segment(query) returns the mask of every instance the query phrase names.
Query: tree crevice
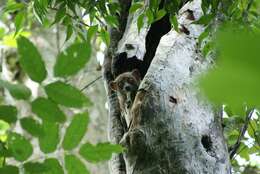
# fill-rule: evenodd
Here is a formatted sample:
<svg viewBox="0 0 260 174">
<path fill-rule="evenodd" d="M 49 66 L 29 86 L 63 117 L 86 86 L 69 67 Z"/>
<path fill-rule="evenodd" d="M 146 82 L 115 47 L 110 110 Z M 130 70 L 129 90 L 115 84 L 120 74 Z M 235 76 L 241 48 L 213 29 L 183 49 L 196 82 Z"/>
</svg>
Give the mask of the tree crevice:
<svg viewBox="0 0 260 174">
<path fill-rule="evenodd" d="M 142 78 L 143 78 L 148 70 L 151 63 L 154 57 L 161 38 L 171 30 L 171 25 L 169 19 L 169 14 L 167 14 L 159 20 L 151 24 L 150 28 L 146 36 L 145 41 L 145 45 L 146 51 L 143 60 L 140 60 L 135 56 L 128 58 L 127 57 L 127 53 L 125 52 L 120 53 L 116 56 L 113 58 L 112 69 L 113 74 L 114 78 L 123 73 L 126 72 L 132 71 L 134 69 L 138 69 L 140 73 Z M 134 47 L 130 44 L 126 44 L 127 49 L 131 50 Z"/>
</svg>

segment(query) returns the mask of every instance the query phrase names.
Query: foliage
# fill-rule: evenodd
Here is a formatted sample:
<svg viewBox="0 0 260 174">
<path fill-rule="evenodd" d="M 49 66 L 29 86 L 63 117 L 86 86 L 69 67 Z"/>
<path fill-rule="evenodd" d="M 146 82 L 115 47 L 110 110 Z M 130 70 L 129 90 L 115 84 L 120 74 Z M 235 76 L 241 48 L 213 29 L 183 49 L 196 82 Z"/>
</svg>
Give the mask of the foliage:
<svg viewBox="0 0 260 174">
<path fill-rule="evenodd" d="M 9 26 L 15 26 L 9 30 L 0 26 L 0 36 L 1 44 L 13 47 L 18 47 L 19 57 L 19 62 L 29 78 L 39 84 L 46 95 L 33 99 L 30 89 L 23 84 L 0 80 L 0 87 L 6 89 L 16 100 L 24 100 L 29 104 L 34 115 L 18 119 L 16 106 L 0 105 L 0 119 L 12 125 L 19 122 L 23 130 L 38 140 L 41 151 L 45 154 L 43 163 L 29 158 L 34 148 L 24 136 L 13 132 L 8 133 L 8 139 L 1 139 L 1 157 L 5 159 L 12 157 L 19 161 L 26 173 L 37 173 L 42 172 L 60 174 L 65 170 L 69 173 L 89 173 L 82 159 L 94 163 L 109 159 L 113 153 L 118 153 L 123 150 L 120 146 L 107 143 L 100 143 L 93 145 L 87 142 L 81 145 L 82 140 L 86 133 L 89 120 L 86 110 L 91 104 L 90 100 L 78 89 L 68 82 L 68 78 L 77 74 L 89 61 L 91 54 L 91 41 L 95 39 L 109 46 L 111 41 L 107 27 L 119 28 L 120 22 L 118 18 L 122 12 L 120 3 L 108 0 L 81 0 L 77 1 L 63 0 L 25 0 L 21 1 L 7 0 L 1 19 Z M 225 110 L 228 116 L 224 118 L 225 134 L 228 139 L 228 145 L 233 145 L 239 136 L 239 132 L 245 121 L 245 115 L 249 112 L 251 107 L 259 106 L 257 88 L 259 84 L 259 63 L 257 51 L 260 31 L 259 13 L 260 5 L 259 1 L 249 0 L 202 0 L 202 7 L 204 15 L 199 19 L 193 22 L 194 25 L 203 25 L 205 29 L 198 39 L 198 48 L 204 57 L 210 56 L 219 58 L 218 68 L 211 71 L 202 81 L 202 87 L 211 101 L 219 106 L 226 104 Z M 53 71 L 57 80 L 48 84 L 46 80 L 52 71 L 47 70 L 41 54 L 28 37 L 32 34 L 29 31 L 37 27 L 44 27 L 49 28 L 54 25 L 63 25 L 66 29 L 66 41 L 73 43 L 58 54 Z M 137 22 L 138 32 L 145 26 L 150 25 L 168 14 L 171 23 L 176 32 L 180 32 L 177 16 L 179 10 L 186 1 L 176 0 L 151 0 L 148 7 L 143 0 L 133 1 L 128 13 L 138 15 Z M 251 119 L 247 131 L 250 138 L 244 138 L 239 150 L 240 154 L 243 158 L 248 159 L 250 154 L 257 153 L 260 133 L 259 120 Z M 219 21 L 224 23 L 228 21 L 239 25 L 238 29 L 225 30 L 226 26 L 219 33 L 216 40 L 215 27 Z M 61 166 L 60 159 L 48 158 L 47 154 L 62 150 L 66 151 L 62 157 L 66 164 Z M 18 167 L 5 164 L 0 171 L 6 173 L 18 173 Z M 60 132 L 66 120 L 71 120 L 64 137 L 61 137 Z M 64 114 L 64 109 L 82 111 L 75 115 L 69 116 Z M 255 141 L 249 148 L 245 141 L 251 138 Z M 260 119 L 259 112 L 255 111 L 255 118 Z M 248 105 L 246 111 L 243 106 L 244 102 Z M 75 149 L 79 149 L 79 153 L 75 153 Z M 248 26 L 246 32 L 243 26 Z M 232 161 L 236 167 L 236 161 Z"/>
<path fill-rule="evenodd" d="M 206 29 L 199 38 L 199 43 L 201 47 L 202 53 L 205 57 L 216 58 L 216 65 L 206 74 L 200 78 L 200 84 L 201 88 L 211 102 L 218 108 L 224 104 L 223 119 L 224 132 L 230 151 L 238 143 L 238 148 L 235 157 L 241 157 L 247 161 L 250 161 L 251 157 L 255 155 L 259 157 L 260 148 L 260 118 L 258 109 L 260 109 L 259 97 L 259 77 L 260 73 L 259 68 L 260 63 L 259 58 L 259 50 L 258 46 L 260 41 L 260 12 L 259 14 L 260 5 L 260 1 L 231 1 L 224 3 L 221 1 L 208 1 L 204 0 L 202 5 L 205 15 L 200 18 L 195 24 L 201 24 L 205 25 Z M 218 14 L 222 15 L 222 25 L 215 30 L 215 19 Z M 240 173 L 242 168 L 238 165 L 237 161 L 232 160 L 233 170 Z M 246 169 L 252 165 L 259 169 L 260 163 L 251 164 L 247 162 L 248 166 L 246 166 L 244 173 L 246 173 Z M 245 135 L 241 132 L 245 127 Z M 249 115 L 253 113 L 251 117 Z"/>
<path fill-rule="evenodd" d="M 9 33 L 8 44 L 3 43 L 7 38 L 5 29 L 2 29 L 2 43 L 6 45 L 17 47 L 19 59 L 22 69 L 27 75 L 32 80 L 39 84 L 40 88 L 45 92 L 46 96 L 40 96 L 35 99 L 31 94 L 31 90 L 24 84 L 0 80 L 0 86 L 8 90 L 12 97 L 17 100 L 22 100 L 30 105 L 33 115 L 29 116 L 17 116 L 19 112 L 15 106 L 7 105 L 0 105 L 0 117 L 4 122 L 0 124 L 1 132 L 1 146 L 0 151 L 2 163 L 0 169 L 0 173 L 17 173 L 22 170 L 26 173 L 50 173 L 54 174 L 71 173 L 89 173 L 87 168 L 79 156 L 91 162 L 96 162 L 110 159 L 112 153 L 120 153 L 123 149 L 118 145 L 113 145 L 109 143 L 99 143 L 96 149 L 92 149 L 95 145 L 88 147 L 82 142 L 87 130 L 89 120 L 89 116 L 86 108 L 91 106 L 91 101 L 78 89 L 67 81 L 67 78 L 76 75 L 81 69 L 85 67 L 91 56 L 91 39 L 99 32 L 102 41 L 109 45 L 110 40 L 108 33 L 105 29 L 95 24 L 101 9 L 104 10 L 104 16 L 105 22 L 115 26 L 119 25 L 113 14 L 117 8 L 117 4 L 113 3 L 109 10 L 103 7 L 105 2 L 82 2 L 84 6 L 88 5 L 88 11 L 92 26 L 88 26 L 75 17 L 78 13 L 78 4 L 68 1 L 58 1 L 36 0 L 29 3 L 19 3 L 10 0 L 5 7 L 4 18 L 11 14 L 14 18 L 15 33 Z M 69 40 L 73 33 L 81 37 L 76 38 L 68 48 L 58 54 L 55 65 L 53 70 L 54 74 L 59 80 L 52 82 L 45 82 L 49 75 L 47 72 L 43 58 L 37 48 L 24 32 L 25 28 L 31 28 L 36 23 L 32 17 L 32 12 L 34 12 L 38 21 L 43 25 L 50 26 L 57 23 L 62 24 L 67 27 L 67 40 Z M 27 134 L 19 134 L 13 131 L 5 132 L 10 126 L 19 122 L 21 127 Z M 31 158 L 35 148 L 39 148 L 43 155 L 40 159 L 45 159 L 44 161 Z M 78 153 L 76 149 L 83 149 L 93 154 L 105 154 L 98 157 L 89 155 L 86 159 L 85 153 Z M 80 113 L 73 115 L 66 115 L 64 111 L 65 107 L 67 111 L 76 108 Z M 10 166 L 3 161 L 13 158 L 17 161 L 17 166 Z M 56 12 L 53 23 L 49 22 L 48 10 Z M 69 125 L 65 130 L 65 135 L 60 134 L 65 122 L 72 117 Z M 31 143 L 30 138 L 34 138 L 39 142 L 39 147 L 34 147 Z M 59 158 L 49 158 L 49 154 L 53 154 L 63 152 Z M 65 165 L 62 166 L 61 159 L 65 161 Z"/>
</svg>

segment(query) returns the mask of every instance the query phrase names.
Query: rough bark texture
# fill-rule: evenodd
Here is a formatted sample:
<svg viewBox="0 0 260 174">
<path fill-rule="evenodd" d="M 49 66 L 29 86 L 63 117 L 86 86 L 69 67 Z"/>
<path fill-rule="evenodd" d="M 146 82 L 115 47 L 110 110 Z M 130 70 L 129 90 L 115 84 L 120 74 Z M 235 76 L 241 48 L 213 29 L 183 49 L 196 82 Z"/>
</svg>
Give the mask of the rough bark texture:
<svg viewBox="0 0 260 174">
<path fill-rule="evenodd" d="M 118 54 L 124 55 L 124 59 L 128 58 L 128 61 L 136 59 L 146 61 L 148 57 L 153 59 L 149 68 L 140 86 L 133 105 L 131 115 L 132 119 L 132 123 L 128 132 L 124 132 L 119 118 L 120 114 L 119 108 L 115 94 L 109 93 L 110 111 L 110 135 L 113 141 L 117 143 L 119 142 L 127 148 L 123 162 L 121 156 L 114 157 L 111 173 L 115 174 L 119 173 L 118 166 L 125 167 L 126 174 L 226 174 L 230 173 L 230 165 L 228 151 L 222 133 L 222 129 L 218 117 L 211 106 L 202 98 L 196 87 L 196 77 L 203 72 L 205 72 L 210 65 L 210 60 L 203 59 L 198 51 L 197 44 L 197 38 L 203 30 L 202 26 L 191 24 L 193 22 L 188 16 L 191 9 L 196 20 L 203 14 L 200 7 L 201 0 L 195 0 L 190 3 L 186 4 L 179 12 L 178 20 L 183 32 L 177 34 L 173 29 L 161 38 L 156 38 L 156 30 L 154 35 L 150 35 L 152 27 L 145 27 L 138 35 L 136 24 L 136 18 L 138 14 L 129 17 L 126 31 L 118 45 Z M 168 27 L 168 23 L 161 23 L 161 28 L 157 28 L 157 37 L 160 33 L 165 34 L 162 30 Z M 158 42 L 160 45 L 155 44 L 149 47 L 147 42 L 152 43 Z M 108 61 L 111 71 L 111 56 Z M 120 157 L 121 161 L 114 162 Z M 123 133 L 125 133 L 122 139 L 121 138 Z M 113 77 L 111 72 L 110 77 Z"/>
</svg>

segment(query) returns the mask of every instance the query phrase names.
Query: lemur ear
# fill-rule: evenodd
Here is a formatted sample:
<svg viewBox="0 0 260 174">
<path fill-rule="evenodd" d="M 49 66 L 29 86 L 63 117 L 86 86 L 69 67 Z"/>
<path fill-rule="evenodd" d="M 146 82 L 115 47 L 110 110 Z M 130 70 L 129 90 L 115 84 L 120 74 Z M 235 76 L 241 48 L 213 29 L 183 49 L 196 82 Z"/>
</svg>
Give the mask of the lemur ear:
<svg viewBox="0 0 260 174">
<path fill-rule="evenodd" d="M 114 91 L 116 91 L 118 87 L 116 82 L 114 81 L 113 81 L 109 83 L 109 87 Z"/>
<path fill-rule="evenodd" d="M 138 69 L 133 69 L 135 70 L 131 70 L 133 71 L 131 72 L 134 77 L 138 80 L 142 79 L 141 78 L 141 75 Z"/>
</svg>

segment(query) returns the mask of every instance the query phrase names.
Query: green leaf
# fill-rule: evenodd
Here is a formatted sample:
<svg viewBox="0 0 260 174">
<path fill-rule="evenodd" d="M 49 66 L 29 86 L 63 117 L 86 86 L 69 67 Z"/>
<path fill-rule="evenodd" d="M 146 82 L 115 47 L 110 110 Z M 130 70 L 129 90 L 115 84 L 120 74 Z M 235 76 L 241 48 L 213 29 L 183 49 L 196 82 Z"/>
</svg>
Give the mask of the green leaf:
<svg viewBox="0 0 260 174">
<path fill-rule="evenodd" d="M 15 123 L 17 120 L 17 111 L 16 107 L 8 105 L 0 105 L 0 120 L 4 120 L 6 122 L 12 124 L 10 123 Z"/>
<path fill-rule="evenodd" d="M 32 111 L 33 112 L 43 120 L 45 121 L 54 122 L 59 122 L 61 123 L 65 121 L 66 120 L 66 116 L 65 115 L 60 109 L 57 104 L 50 100 L 45 98 L 39 97 L 31 103 Z"/>
<path fill-rule="evenodd" d="M 13 157 L 18 161 L 22 161 L 21 162 L 26 160 L 31 156 L 33 152 L 33 148 L 30 142 L 22 136 L 20 134 L 14 133 L 10 133 L 8 137 L 8 148 L 9 148 L 11 152 Z"/>
<path fill-rule="evenodd" d="M 249 125 L 247 131 L 250 136 L 250 137 L 254 138 L 258 138 L 256 137 L 255 136 L 255 132 L 257 129 L 257 123 L 255 121 L 251 120 L 249 123 Z"/>
<path fill-rule="evenodd" d="M 87 130 L 87 128 L 89 121 L 89 117 L 87 113 L 83 113 L 81 114 L 75 114 L 77 115 L 73 116 L 73 119 L 69 126 L 66 130 L 66 131 L 63 142 L 63 148 L 66 150 L 71 150 L 76 147 L 77 147 L 81 140 L 85 134 Z"/>
<path fill-rule="evenodd" d="M 118 18 L 115 16 L 109 15 L 104 17 L 106 22 L 111 26 L 116 28 L 117 27 L 119 26 Z"/>
<path fill-rule="evenodd" d="M 42 136 L 44 133 L 41 126 L 37 121 L 30 117 L 24 117 L 26 118 L 22 118 L 20 121 L 22 128 L 32 135 L 32 136 L 39 137 L 37 136 Z"/>
<path fill-rule="evenodd" d="M 47 72 L 45 68 L 45 65 L 40 54 L 37 49 L 30 40 L 23 36 L 20 36 L 17 40 L 18 47 L 18 51 L 20 56 L 20 63 L 23 69 L 28 75 L 32 80 L 40 83 L 41 82 L 46 78 Z"/>
<path fill-rule="evenodd" d="M 212 20 L 215 16 L 214 14 L 208 14 L 201 17 L 201 18 L 194 22 L 193 23 L 193 24 L 208 25 Z"/>
<path fill-rule="evenodd" d="M 154 20 L 154 16 L 152 11 L 149 7 L 146 11 L 146 13 L 145 13 L 148 20 L 148 25 L 151 25 L 152 24 Z"/>
<path fill-rule="evenodd" d="M 67 27 L 66 40 L 64 41 L 68 41 L 71 37 L 73 33 L 73 29 L 72 25 L 67 25 Z"/>
<path fill-rule="evenodd" d="M 0 136 L 7 135 L 7 131 L 9 130 L 10 126 L 8 123 L 0 119 Z M 1 153 L 0 155 L 1 157 Z M 3 143 L 3 140 L 2 141 Z"/>
<path fill-rule="evenodd" d="M 66 155 L 65 158 L 65 167 L 67 171 L 68 174 L 89 174 L 89 172 L 86 167 L 76 156 L 72 155 Z"/>
<path fill-rule="evenodd" d="M 79 152 L 81 156 L 85 158 L 86 160 L 94 163 L 107 160 L 111 159 L 112 153 L 119 153 L 123 151 L 123 149 L 120 145 L 116 145 L 108 143 L 100 143 L 96 145 L 93 145 L 89 143 L 85 143 L 80 149 L 80 152 Z"/>
<path fill-rule="evenodd" d="M 239 154 L 240 156 L 248 161 L 249 159 L 249 150 L 248 152 L 249 148 L 243 143 L 241 143 L 241 145 L 238 151 L 239 152 L 241 152 Z"/>
<path fill-rule="evenodd" d="M 141 3 L 136 3 L 132 4 L 129 10 L 129 12 L 130 14 L 136 12 L 138 9 L 143 7 L 143 4 Z"/>
<path fill-rule="evenodd" d="M 164 17 L 165 16 L 167 12 L 163 9 L 159 9 L 161 10 L 157 11 L 155 19 L 155 21 L 157 21 Z"/>
<path fill-rule="evenodd" d="M 222 28 L 219 32 L 217 38 L 216 44 L 218 52 L 217 64 L 216 68 L 212 69 L 208 74 L 202 77 L 200 82 L 201 86 L 208 98 L 213 104 L 218 105 L 224 104 L 228 105 L 235 114 L 243 115 L 246 113 L 241 113 L 241 109 L 245 103 L 249 107 L 260 107 L 260 95 L 259 90 L 260 78 L 260 71 L 259 67 L 260 65 L 259 52 L 260 34 L 252 33 L 247 29 L 243 29 L 239 26 L 235 27 Z"/>
<path fill-rule="evenodd" d="M 85 43 L 76 43 L 67 48 L 67 49 L 59 54 L 55 65 L 54 68 L 54 75 L 57 77 L 67 77 L 73 75 L 74 75 L 78 72 L 83 68 L 84 68 L 87 62 L 89 61 L 91 53 L 91 47 L 89 44 Z"/>
<path fill-rule="evenodd" d="M 144 14 L 143 14 L 139 15 L 139 16 L 137 20 L 138 34 L 140 32 L 141 28 L 142 28 L 144 23 L 143 24 Z"/>
<path fill-rule="evenodd" d="M 64 174 L 63 169 L 58 160 L 54 158 L 48 158 L 50 159 L 46 159 L 44 162 L 44 164 L 48 169 L 48 171 L 43 174 Z"/>
<path fill-rule="evenodd" d="M 15 35 L 20 31 L 23 25 L 25 17 L 25 13 L 24 12 L 20 12 L 16 15 L 15 20 L 15 29 L 16 27 Z"/>
<path fill-rule="evenodd" d="M 42 125 L 44 133 L 42 136 L 39 136 L 39 142 L 41 151 L 45 153 L 50 153 L 55 151 L 60 140 L 59 133 L 59 125 L 55 123 L 45 122 L 43 122 L 43 125 Z"/>
<path fill-rule="evenodd" d="M 24 164 L 23 167 L 25 171 L 25 174 L 35 174 L 44 173 L 44 174 L 48 171 L 50 170 L 42 163 L 36 162 L 28 162 Z"/>
<path fill-rule="evenodd" d="M 201 33 L 198 39 L 198 44 L 200 47 L 204 39 L 208 37 L 210 33 L 210 31 L 209 33 L 210 27 L 208 27 L 204 30 L 205 31 Z"/>
<path fill-rule="evenodd" d="M 48 4 L 48 0 L 34 0 L 33 3 L 33 7 L 34 13 L 36 17 L 41 24 L 43 24 L 46 16 L 47 11 L 46 8 Z"/>
<path fill-rule="evenodd" d="M 82 107 L 85 105 L 90 105 L 91 103 L 89 99 L 76 88 L 68 84 L 64 83 L 60 81 L 56 81 L 56 82 L 50 84 L 46 86 L 45 85 L 45 90 L 48 96 L 49 97 L 54 101 L 57 103 L 58 103 L 67 107 L 81 108 Z"/>
<path fill-rule="evenodd" d="M 0 169 L 0 174 L 19 174 L 19 170 L 18 167 L 9 165 L 4 165 L 6 166 L 2 166 Z"/>
<path fill-rule="evenodd" d="M 109 34 L 106 30 L 102 29 L 100 33 L 100 36 L 102 40 L 107 46 L 107 48 L 110 44 L 110 38 Z"/>
<path fill-rule="evenodd" d="M 95 26 L 90 26 L 87 33 L 87 40 L 90 42 L 92 38 L 96 33 L 98 30 L 98 25 L 93 25 Z"/>
<path fill-rule="evenodd" d="M 214 47 L 214 42 L 210 41 L 209 41 L 203 46 L 202 53 L 204 58 L 206 58 L 209 53 L 213 51 Z"/>
<path fill-rule="evenodd" d="M 176 32 L 179 32 L 178 23 L 177 16 L 175 15 L 171 15 L 170 17 L 170 21 Z"/>
<path fill-rule="evenodd" d="M 8 13 L 12 13 L 13 12 L 18 11 L 24 8 L 26 6 L 22 3 L 8 3 L 6 7 L 4 8 L 4 12 Z"/>
<path fill-rule="evenodd" d="M 0 27 L 0 39 L 2 40 L 5 35 L 6 32 L 4 28 Z"/>
<path fill-rule="evenodd" d="M 20 84 L 13 84 L 9 82 L 5 81 L 4 81 L 0 79 L 0 87 L 6 88 L 12 96 L 13 97 L 19 100 L 21 99 L 26 100 L 30 99 L 31 93 L 30 89 L 25 86 L 26 85 Z"/>
<path fill-rule="evenodd" d="M 55 16 L 55 20 L 54 20 L 53 24 L 58 23 L 66 16 L 66 7 L 61 7 L 63 8 L 60 8 L 57 12 Z"/>
</svg>

